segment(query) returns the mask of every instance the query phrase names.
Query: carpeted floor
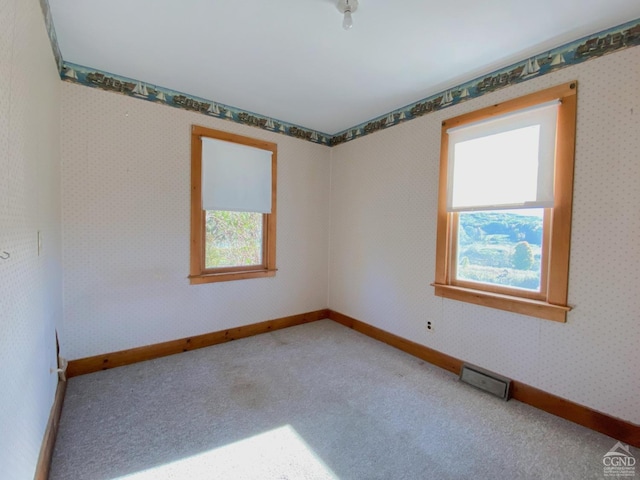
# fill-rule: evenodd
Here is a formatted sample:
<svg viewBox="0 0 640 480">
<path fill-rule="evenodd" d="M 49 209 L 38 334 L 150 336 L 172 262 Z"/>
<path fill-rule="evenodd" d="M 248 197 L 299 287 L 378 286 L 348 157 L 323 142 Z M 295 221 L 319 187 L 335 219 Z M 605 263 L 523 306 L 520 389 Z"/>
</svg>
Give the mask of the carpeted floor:
<svg viewBox="0 0 640 480">
<path fill-rule="evenodd" d="M 603 456 L 617 441 L 513 400 L 507 403 L 458 382 L 456 376 L 328 320 L 316 322 L 203 349 L 70 379 L 52 464 L 51 479 L 95 480 L 232 479 L 280 480 L 317 479 L 577 479 L 603 478 Z M 639 450 L 631 449 L 639 461 Z"/>
</svg>

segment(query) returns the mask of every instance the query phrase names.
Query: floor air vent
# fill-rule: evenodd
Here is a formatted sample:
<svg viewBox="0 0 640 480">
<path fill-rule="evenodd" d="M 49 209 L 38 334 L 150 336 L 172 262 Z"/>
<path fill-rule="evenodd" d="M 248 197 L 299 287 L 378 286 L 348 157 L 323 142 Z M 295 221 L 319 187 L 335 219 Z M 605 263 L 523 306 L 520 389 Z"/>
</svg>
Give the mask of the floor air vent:
<svg viewBox="0 0 640 480">
<path fill-rule="evenodd" d="M 492 394 L 506 401 L 510 399 L 510 392 L 511 380 L 494 373 L 472 365 L 464 364 L 460 374 L 460 380 L 474 387 Z"/>
</svg>

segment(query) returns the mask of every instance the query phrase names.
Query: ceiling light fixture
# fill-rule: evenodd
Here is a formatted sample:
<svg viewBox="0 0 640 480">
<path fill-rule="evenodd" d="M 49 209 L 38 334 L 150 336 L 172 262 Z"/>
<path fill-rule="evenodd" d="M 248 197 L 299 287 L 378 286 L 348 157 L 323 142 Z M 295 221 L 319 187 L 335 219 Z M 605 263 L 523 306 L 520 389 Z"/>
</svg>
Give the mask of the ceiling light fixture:
<svg viewBox="0 0 640 480">
<path fill-rule="evenodd" d="M 344 17 L 342 25 L 345 30 L 351 29 L 353 25 L 352 13 L 356 11 L 358 7 L 358 0 L 339 0 L 337 6 L 339 11 L 344 14 Z"/>
</svg>

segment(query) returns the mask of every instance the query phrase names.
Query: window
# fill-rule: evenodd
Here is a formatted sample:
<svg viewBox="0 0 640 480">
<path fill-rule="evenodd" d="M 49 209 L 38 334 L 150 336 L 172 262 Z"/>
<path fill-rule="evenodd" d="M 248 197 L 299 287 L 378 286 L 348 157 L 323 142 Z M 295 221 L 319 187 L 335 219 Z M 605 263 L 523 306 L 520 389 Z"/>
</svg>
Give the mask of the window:
<svg viewBox="0 0 640 480">
<path fill-rule="evenodd" d="M 190 284 L 197 284 L 262 277 L 275 276 L 277 149 L 277 144 L 193 125 L 192 129 L 191 214 L 191 239 Z"/>
<path fill-rule="evenodd" d="M 568 281 L 577 91 L 577 82 L 562 85 L 446 120 L 442 125 L 437 234 L 435 295 L 560 322 L 566 322 Z"/>
</svg>

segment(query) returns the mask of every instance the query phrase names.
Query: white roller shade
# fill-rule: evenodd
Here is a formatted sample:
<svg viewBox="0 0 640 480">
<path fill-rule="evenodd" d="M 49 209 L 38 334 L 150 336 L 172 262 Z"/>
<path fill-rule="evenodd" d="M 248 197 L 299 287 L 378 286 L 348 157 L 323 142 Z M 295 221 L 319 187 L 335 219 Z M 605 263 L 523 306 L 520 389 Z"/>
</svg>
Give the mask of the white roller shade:
<svg viewBox="0 0 640 480">
<path fill-rule="evenodd" d="M 524 208 L 543 208 L 552 207 L 554 198 L 553 189 L 557 114 L 559 102 L 554 101 L 484 121 L 477 122 L 448 130 L 448 164 L 447 211 L 467 211 Z"/>
<path fill-rule="evenodd" d="M 217 210 L 271 213 L 272 183 L 272 151 L 265 150 L 231 142 L 202 137 L 202 201 L 204 210 Z"/>
</svg>

